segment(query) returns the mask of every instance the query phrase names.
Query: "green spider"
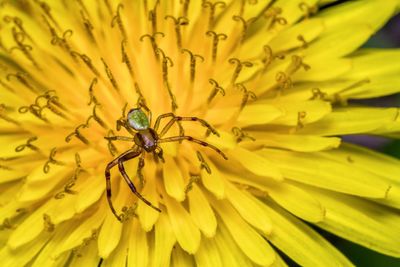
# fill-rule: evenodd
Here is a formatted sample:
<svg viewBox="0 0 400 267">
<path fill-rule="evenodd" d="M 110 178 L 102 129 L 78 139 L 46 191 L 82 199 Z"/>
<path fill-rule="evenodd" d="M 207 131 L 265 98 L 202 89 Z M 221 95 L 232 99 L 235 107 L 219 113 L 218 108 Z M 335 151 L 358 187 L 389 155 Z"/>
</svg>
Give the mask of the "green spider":
<svg viewBox="0 0 400 267">
<path fill-rule="evenodd" d="M 215 129 L 204 120 L 196 117 L 186 117 L 176 116 L 172 113 L 166 113 L 158 116 L 153 128 L 151 128 L 152 114 L 148 108 L 142 107 L 147 111 L 148 115 L 145 114 L 141 106 L 130 110 L 127 115 L 126 119 L 121 119 L 117 121 L 117 130 L 123 127 L 134 136 L 132 137 L 119 136 L 105 137 L 108 140 L 117 140 L 134 142 L 133 146 L 113 160 L 108 164 L 105 171 L 107 198 L 111 210 L 118 220 L 122 221 L 122 216 L 117 214 L 111 199 L 111 189 L 110 172 L 111 168 L 117 165 L 121 174 L 133 193 L 146 204 L 160 213 L 162 211 L 146 199 L 140 194 L 126 172 L 123 163 L 129 160 L 140 156 L 137 171 L 138 178 L 143 182 L 142 170 L 144 166 L 145 153 L 152 153 L 163 161 L 162 150 L 159 144 L 169 142 L 179 142 L 185 140 L 213 149 L 225 159 L 227 159 L 226 155 L 218 148 L 208 143 L 192 137 L 184 135 L 182 131 L 179 136 L 162 138 L 168 131 L 175 122 L 182 121 L 198 121 L 212 133 L 218 135 Z M 157 131 L 159 127 L 161 119 L 171 117 L 169 122 L 165 125 L 159 133 Z"/>
</svg>

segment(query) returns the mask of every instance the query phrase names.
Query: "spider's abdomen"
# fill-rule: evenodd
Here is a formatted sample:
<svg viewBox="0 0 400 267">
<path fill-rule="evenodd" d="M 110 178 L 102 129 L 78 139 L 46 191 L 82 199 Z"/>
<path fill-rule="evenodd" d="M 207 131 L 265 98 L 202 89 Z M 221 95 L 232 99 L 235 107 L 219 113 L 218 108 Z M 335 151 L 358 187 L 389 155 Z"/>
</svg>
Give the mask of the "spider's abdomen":
<svg viewBox="0 0 400 267">
<path fill-rule="evenodd" d="M 136 144 L 137 145 L 145 150 L 145 151 L 150 152 L 154 151 L 156 149 L 157 145 L 157 135 L 155 131 L 153 129 L 149 128 L 148 129 L 140 131 L 139 132 L 135 134 L 134 140 Z"/>
</svg>

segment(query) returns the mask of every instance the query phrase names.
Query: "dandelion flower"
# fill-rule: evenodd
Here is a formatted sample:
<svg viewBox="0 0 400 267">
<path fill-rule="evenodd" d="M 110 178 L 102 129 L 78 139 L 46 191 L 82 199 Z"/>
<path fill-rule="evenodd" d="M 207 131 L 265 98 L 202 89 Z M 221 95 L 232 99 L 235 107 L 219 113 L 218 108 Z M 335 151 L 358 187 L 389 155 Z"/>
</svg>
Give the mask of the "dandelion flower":
<svg viewBox="0 0 400 267">
<path fill-rule="evenodd" d="M 303 266 L 352 266 L 351 262 L 315 230 L 320 228 L 381 253 L 400 257 L 400 161 L 370 150 L 340 141 L 343 135 L 368 134 L 398 137 L 400 130 L 399 109 L 355 105 L 347 100 L 370 98 L 397 93 L 400 87 L 399 70 L 400 50 L 358 49 L 363 43 L 399 10 L 399 1 L 354 1 L 327 7 L 328 0 L 271 1 L 107 0 L 102 1 L 84 0 L 70 1 L 18 0 L 0 2 L 0 100 L 0 191 L 0 257 L 2 266 L 135 266 L 285 266 L 281 252 Z M 110 171 L 111 200 L 120 222 L 108 206 L 104 173 L 107 164 L 133 146 L 133 142 L 114 140 L 113 136 L 132 137 L 133 129 L 122 125 L 130 109 L 138 107 L 147 115 L 150 110 L 154 121 L 161 114 L 174 113 L 161 120 L 160 129 L 174 116 L 196 117 L 205 121 L 179 121 L 172 124 L 164 137 L 188 135 L 190 139 L 159 144 L 164 156 L 147 153 L 122 163 L 138 192 L 161 212 L 152 208 L 134 195 L 116 167 Z"/>
</svg>

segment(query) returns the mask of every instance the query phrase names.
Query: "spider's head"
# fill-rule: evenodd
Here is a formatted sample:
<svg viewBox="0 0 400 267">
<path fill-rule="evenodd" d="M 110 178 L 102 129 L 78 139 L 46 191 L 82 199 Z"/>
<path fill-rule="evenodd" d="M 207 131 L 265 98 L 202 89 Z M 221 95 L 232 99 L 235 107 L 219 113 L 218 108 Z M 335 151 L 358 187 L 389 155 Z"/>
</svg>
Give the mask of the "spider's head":
<svg viewBox="0 0 400 267">
<path fill-rule="evenodd" d="M 129 111 L 127 115 L 127 121 L 129 125 L 129 126 L 138 131 L 143 130 L 147 130 L 150 126 L 148 118 L 144 112 L 139 108 L 134 108 Z"/>
</svg>

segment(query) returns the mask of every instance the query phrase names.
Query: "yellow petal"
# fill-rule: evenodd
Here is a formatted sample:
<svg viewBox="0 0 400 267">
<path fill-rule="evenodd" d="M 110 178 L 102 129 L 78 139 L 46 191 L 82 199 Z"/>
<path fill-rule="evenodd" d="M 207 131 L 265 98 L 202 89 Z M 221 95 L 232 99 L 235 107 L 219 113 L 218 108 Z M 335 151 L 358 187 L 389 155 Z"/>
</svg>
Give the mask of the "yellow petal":
<svg viewBox="0 0 400 267">
<path fill-rule="evenodd" d="M 139 221 L 136 219 L 134 219 L 130 222 L 127 223 L 132 225 L 131 226 L 129 234 L 129 250 L 127 258 L 127 266 L 129 267 L 144 266 L 148 266 L 149 248 L 146 233 L 141 227 Z"/>
<path fill-rule="evenodd" d="M 105 258 L 105 260 L 103 263 L 105 267 L 120 266 L 126 266 L 127 264 L 127 256 L 129 248 L 131 229 L 131 224 L 127 223 L 129 224 L 124 224 L 123 230 L 121 235 L 121 239 L 117 246 L 113 251 L 109 257 Z M 101 255 L 100 250 L 99 251 L 99 255 Z M 105 227 L 105 224 L 103 224 L 103 227 Z M 144 232 L 143 229 L 142 232 Z"/>
<path fill-rule="evenodd" d="M 296 38 L 300 35 L 302 35 L 304 39 L 308 42 L 312 41 L 322 32 L 324 28 L 323 21 L 320 19 L 308 19 L 310 20 L 305 20 L 299 23 L 287 28 L 283 30 L 271 40 L 268 44 L 274 52 L 286 51 L 291 49 L 300 47 L 303 43 Z"/>
<path fill-rule="evenodd" d="M 266 237 L 271 242 L 285 254 L 302 266 L 353 266 L 350 261 L 345 258 L 337 249 L 310 227 L 303 223 L 295 217 L 286 212 L 270 201 L 268 201 L 263 206 L 264 210 L 268 213 L 274 225 L 273 234 Z"/>
<path fill-rule="evenodd" d="M 223 266 L 220 253 L 213 239 L 210 239 L 206 238 L 204 239 L 203 239 L 199 248 L 195 255 L 196 266 L 201 267 L 216 267 Z"/>
<path fill-rule="evenodd" d="M 194 254 L 197 250 L 199 246 L 201 238 L 200 231 L 194 223 L 192 219 L 189 214 L 180 203 L 171 198 L 164 196 L 165 203 L 167 207 L 169 220 L 173 231 L 175 235 L 178 242 L 182 248 L 184 250 L 190 254 Z"/>
<path fill-rule="evenodd" d="M 323 190 L 311 189 L 307 188 L 307 190 L 312 190 L 313 195 L 315 195 L 327 209 L 325 220 L 317 225 L 323 228 L 353 242 L 357 243 L 382 253 L 396 257 L 400 257 L 400 218 L 396 212 L 392 210 L 362 199 L 357 198 Z"/>
<path fill-rule="evenodd" d="M 288 183 L 283 183 L 275 186 L 271 186 L 268 190 L 269 196 L 281 206 L 295 215 L 300 218 L 307 221 L 315 223 L 323 220 L 325 215 L 325 210 L 323 206 L 318 201 L 305 191 L 299 188 Z"/>
<path fill-rule="evenodd" d="M 154 255 L 150 255 L 150 262 L 149 266 L 160 267 L 169 266 L 170 262 L 171 252 L 175 243 L 176 243 L 176 238 L 171 225 L 168 219 L 168 215 L 162 213 L 159 219 L 155 225 L 155 241 L 154 245 L 150 248 L 150 252 L 154 252 Z"/>
<path fill-rule="evenodd" d="M 307 134 L 311 133 L 317 135 L 338 135 L 362 133 L 366 133 L 381 129 L 381 128 L 395 122 L 398 112 L 397 108 L 361 108 L 354 107 L 350 108 L 338 108 L 323 118 L 323 119 L 312 124 L 307 125 L 297 132 L 301 134 Z"/>
<path fill-rule="evenodd" d="M 238 147 L 233 150 L 229 152 L 229 157 L 241 163 L 242 166 L 251 172 L 257 175 L 265 177 L 269 177 L 273 179 L 278 181 L 282 181 L 283 177 L 281 173 L 277 167 L 270 161 L 269 161 L 267 157 L 263 157 L 255 153 L 243 148 Z"/>
<path fill-rule="evenodd" d="M 185 194 L 184 189 L 185 191 L 184 179 L 181 171 L 174 158 L 167 156 L 169 157 L 165 157 L 165 162 L 163 168 L 163 173 L 164 183 L 167 194 L 174 198 L 178 201 L 183 201 L 185 198 Z"/>
<path fill-rule="evenodd" d="M 258 202 L 254 201 L 254 199 L 251 194 L 243 190 L 240 190 L 234 185 L 229 182 L 226 182 L 227 195 L 227 199 L 241 216 L 245 220 L 251 225 L 261 231 L 265 234 L 270 234 L 272 226 L 269 219 L 267 215 L 260 206 Z"/>
<path fill-rule="evenodd" d="M 157 176 L 154 171 L 155 171 L 154 163 L 147 161 L 145 165 L 149 167 L 144 169 L 144 177 L 150 177 L 146 179 L 146 183 L 141 193 L 146 199 L 150 201 L 153 205 L 158 206 L 158 198 L 156 190 L 156 182 L 155 180 Z M 151 230 L 156 221 L 157 221 L 160 214 L 159 212 L 150 207 L 142 201 L 138 201 L 137 213 L 139 217 L 139 220 L 142 226 L 143 230 L 147 232 Z"/>
<path fill-rule="evenodd" d="M 209 238 L 213 237 L 215 235 L 217 226 L 217 221 L 213 211 L 210 206 L 208 201 L 202 192 L 198 187 L 198 186 L 194 184 L 192 189 L 188 192 L 190 214 L 194 222 L 204 235 Z"/>
<path fill-rule="evenodd" d="M 207 173 L 206 171 L 202 171 L 201 176 L 202 181 L 205 188 L 209 190 L 211 192 L 219 199 L 223 199 L 225 196 L 225 185 L 222 178 L 221 173 L 213 162 L 209 158 L 205 157 L 205 159 L 211 170 L 211 174 Z"/>
<path fill-rule="evenodd" d="M 97 254 L 97 246 L 94 242 L 90 242 L 88 246 L 84 248 L 83 252 L 82 250 L 82 255 L 85 255 L 80 257 L 76 256 L 72 258 L 70 265 L 71 267 L 90 266 L 97 266 L 100 261 L 100 259 Z"/>
<path fill-rule="evenodd" d="M 385 198 L 390 187 L 390 184 L 384 181 L 378 176 L 362 170 L 324 158 L 323 154 L 315 153 L 306 153 L 290 152 L 268 149 L 264 149 L 259 154 L 268 158 L 277 165 L 285 177 L 299 182 L 349 194 L 373 198 Z"/>
<path fill-rule="evenodd" d="M 275 119 L 276 119 L 284 114 L 284 111 L 283 111 L 272 105 L 254 104 L 250 105 L 246 105 L 240 115 L 238 119 L 238 122 L 242 127 L 250 125 L 255 125 L 266 124 L 270 122 Z"/>
<path fill-rule="evenodd" d="M 291 134 L 293 135 L 281 134 L 267 133 L 263 133 L 259 135 L 262 138 L 256 137 L 256 143 L 265 145 L 267 147 L 274 147 L 290 149 L 290 150 L 302 152 L 314 152 L 324 150 L 329 150 L 333 148 L 337 148 L 340 144 L 341 141 L 340 138 L 332 137 L 328 138 L 311 135 L 299 135 Z"/>
<path fill-rule="evenodd" d="M 193 259 L 194 258 L 179 247 L 181 246 L 175 246 L 172 252 L 172 259 L 171 266 L 174 267 L 182 267 L 193 266 L 195 265 Z"/>
<path fill-rule="evenodd" d="M 255 263 L 261 265 L 271 265 L 275 260 L 275 252 L 261 236 L 251 227 L 245 222 L 242 218 L 232 207 L 226 200 L 212 200 L 212 204 L 213 206 L 221 217 L 224 223 L 228 229 L 236 243 L 243 252 L 246 255 Z"/>
<path fill-rule="evenodd" d="M 78 190 L 77 199 L 74 206 L 75 206 L 76 213 L 80 213 L 99 200 L 105 190 L 105 178 L 102 173 L 101 175 L 96 175 L 82 181 L 82 184 L 78 184 L 82 187 Z"/>
</svg>

